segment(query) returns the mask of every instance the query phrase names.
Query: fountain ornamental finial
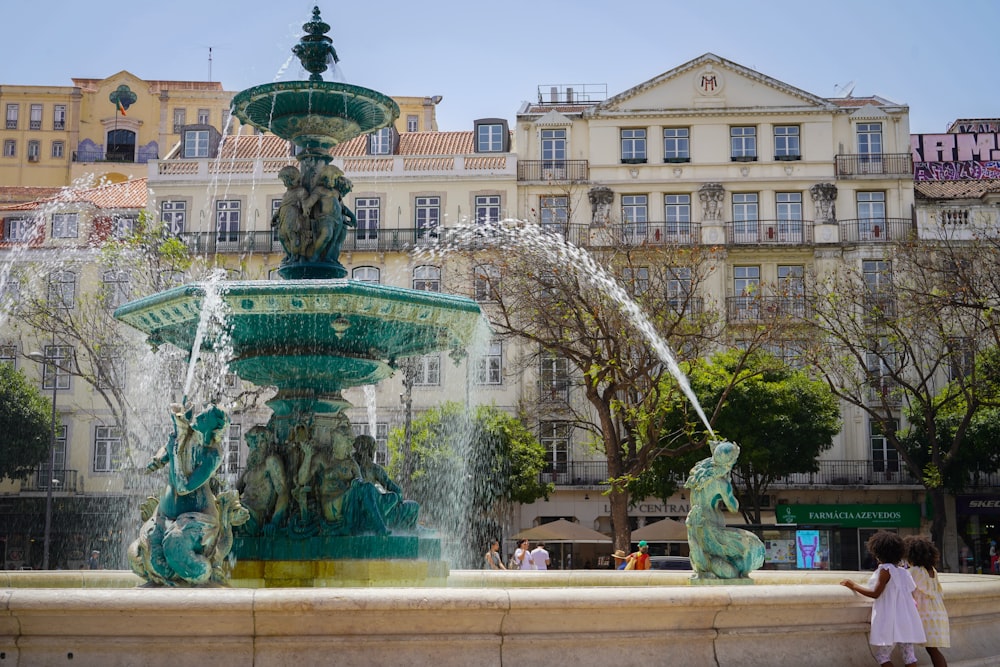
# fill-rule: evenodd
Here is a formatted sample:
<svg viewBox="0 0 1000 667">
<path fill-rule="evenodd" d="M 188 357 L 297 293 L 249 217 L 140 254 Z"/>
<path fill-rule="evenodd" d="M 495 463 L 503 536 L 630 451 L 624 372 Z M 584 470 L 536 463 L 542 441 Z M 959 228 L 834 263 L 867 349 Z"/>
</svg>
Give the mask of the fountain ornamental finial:
<svg viewBox="0 0 1000 667">
<path fill-rule="evenodd" d="M 332 39 L 325 34 L 330 30 L 331 26 L 321 20 L 319 6 L 314 6 L 312 20 L 302 25 L 306 33 L 292 49 L 293 53 L 299 58 L 304 69 L 310 72 L 309 81 L 323 81 L 322 72 L 326 71 L 330 60 L 334 63 L 340 62 L 332 43 Z"/>
</svg>

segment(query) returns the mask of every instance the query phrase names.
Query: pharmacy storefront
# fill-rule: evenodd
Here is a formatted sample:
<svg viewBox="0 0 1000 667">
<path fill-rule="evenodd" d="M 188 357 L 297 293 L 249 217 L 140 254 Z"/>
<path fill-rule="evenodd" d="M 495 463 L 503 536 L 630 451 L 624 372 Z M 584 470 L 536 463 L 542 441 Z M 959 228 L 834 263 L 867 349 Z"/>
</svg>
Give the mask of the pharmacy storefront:
<svg viewBox="0 0 1000 667">
<path fill-rule="evenodd" d="M 870 536 L 881 529 L 910 534 L 920 527 L 921 512 L 919 504 L 854 504 L 850 505 L 828 504 L 808 505 L 798 504 L 792 505 L 778 504 L 775 511 L 776 527 L 761 527 L 761 536 L 766 548 L 765 568 L 770 569 L 812 569 L 861 570 L 874 569 L 875 564 L 867 554 L 865 543 Z"/>
</svg>

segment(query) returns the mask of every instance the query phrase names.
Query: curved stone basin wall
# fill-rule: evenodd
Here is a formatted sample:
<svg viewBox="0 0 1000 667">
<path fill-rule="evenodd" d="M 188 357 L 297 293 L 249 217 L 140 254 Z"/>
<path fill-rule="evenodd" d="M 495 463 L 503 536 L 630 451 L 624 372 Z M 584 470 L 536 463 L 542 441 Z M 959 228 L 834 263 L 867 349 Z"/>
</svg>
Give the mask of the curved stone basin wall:
<svg viewBox="0 0 1000 667">
<path fill-rule="evenodd" d="M 754 572 L 755 585 L 689 586 L 683 572 L 489 572 L 452 571 L 447 588 L 131 589 L 138 580 L 125 572 L 0 573 L 0 667 L 61 665 L 96 666 L 207 664 L 231 667 L 335 664 L 348 667 L 396 664 L 449 666 L 553 665 L 615 667 L 661 665 L 866 667 L 874 664 L 867 642 L 868 601 L 836 584 L 844 576 L 865 582 L 868 573 Z M 945 574 L 941 575 L 952 626 L 952 648 L 945 652 L 952 667 L 1000 665 L 1000 576 Z M 930 664 L 923 653 L 919 664 Z"/>
</svg>

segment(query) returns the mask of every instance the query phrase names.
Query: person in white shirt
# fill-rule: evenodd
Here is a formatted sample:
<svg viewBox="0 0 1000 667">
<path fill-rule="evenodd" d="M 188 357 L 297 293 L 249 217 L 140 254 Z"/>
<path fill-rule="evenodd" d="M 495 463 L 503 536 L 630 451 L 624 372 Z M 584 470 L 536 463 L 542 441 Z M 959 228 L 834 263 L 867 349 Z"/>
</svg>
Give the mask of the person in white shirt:
<svg viewBox="0 0 1000 667">
<path fill-rule="evenodd" d="M 529 544 L 527 539 L 522 539 L 518 544 L 518 546 L 514 554 L 514 567 L 521 570 L 529 570 L 534 569 L 533 565 L 533 561 Z"/>
<path fill-rule="evenodd" d="M 535 570 L 547 570 L 551 562 L 549 552 L 546 550 L 543 542 L 539 542 L 535 549 L 531 553 L 531 557 Z"/>
</svg>

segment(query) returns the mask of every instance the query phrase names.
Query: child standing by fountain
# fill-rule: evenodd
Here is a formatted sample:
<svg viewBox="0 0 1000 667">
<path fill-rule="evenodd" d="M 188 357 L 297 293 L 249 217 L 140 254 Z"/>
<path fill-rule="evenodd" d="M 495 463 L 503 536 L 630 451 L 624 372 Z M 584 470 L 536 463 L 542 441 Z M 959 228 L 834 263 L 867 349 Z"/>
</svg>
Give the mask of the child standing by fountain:
<svg viewBox="0 0 1000 667">
<path fill-rule="evenodd" d="M 880 564 L 865 587 L 847 578 L 839 583 L 844 586 L 875 601 L 872 608 L 870 638 L 874 656 L 882 667 L 892 667 L 891 654 L 895 645 L 899 645 L 906 667 L 917 665 L 913 644 L 925 642 L 926 638 L 913 596 L 916 586 L 908 571 L 900 566 L 905 554 L 904 541 L 899 535 L 885 531 L 879 531 L 870 537 L 866 545 L 869 552 Z"/>
<path fill-rule="evenodd" d="M 906 559 L 910 566 L 909 571 L 916 585 L 915 596 L 917 607 L 926 635 L 925 647 L 934 667 L 947 667 L 947 661 L 939 648 L 950 648 L 950 631 L 948 615 L 943 600 L 943 591 L 936 569 L 940 554 L 937 548 L 931 540 L 923 536 L 907 536 L 904 540 L 906 551 Z"/>
</svg>

